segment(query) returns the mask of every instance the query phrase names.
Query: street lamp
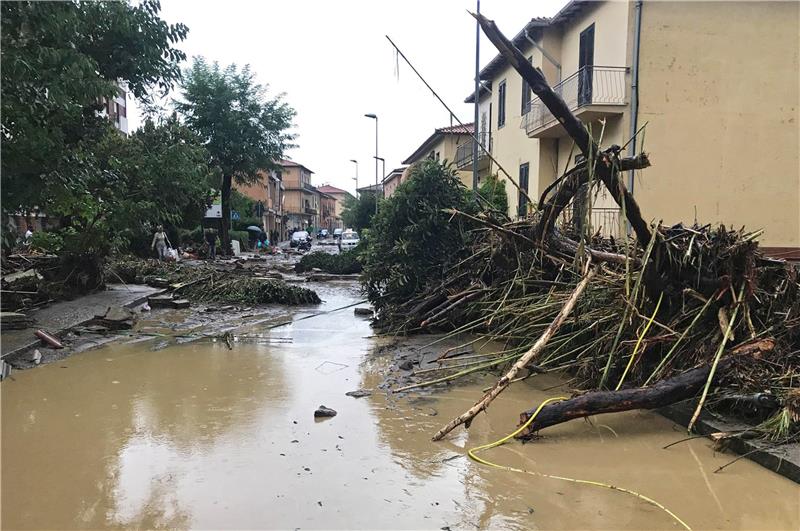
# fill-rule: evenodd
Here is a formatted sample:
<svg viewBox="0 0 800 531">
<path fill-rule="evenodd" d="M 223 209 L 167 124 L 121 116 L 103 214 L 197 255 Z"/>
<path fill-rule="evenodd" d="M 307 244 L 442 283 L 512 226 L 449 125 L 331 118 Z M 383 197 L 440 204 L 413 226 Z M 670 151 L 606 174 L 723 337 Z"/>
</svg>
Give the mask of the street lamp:
<svg viewBox="0 0 800 531">
<path fill-rule="evenodd" d="M 354 159 L 350 159 L 350 163 L 351 162 L 355 164 L 355 175 L 354 179 L 356 184 L 356 198 L 358 198 L 358 161 Z"/>
<path fill-rule="evenodd" d="M 385 159 L 380 157 L 374 157 L 374 158 L 382 163 L 382 171 L 381 175 L 383 176 L 381 180 L 381 182 L 382 182 L 386 175 L 385 172 Z"/>
<path fill-rule="evenodd" d="M 365 117 L 370 118 L 375 120 L 375 178 L 376 210 L 377 214 L 378 196 L 378 133 L 378 116 L 372 113 L 364 114 Z"/>
</svg>

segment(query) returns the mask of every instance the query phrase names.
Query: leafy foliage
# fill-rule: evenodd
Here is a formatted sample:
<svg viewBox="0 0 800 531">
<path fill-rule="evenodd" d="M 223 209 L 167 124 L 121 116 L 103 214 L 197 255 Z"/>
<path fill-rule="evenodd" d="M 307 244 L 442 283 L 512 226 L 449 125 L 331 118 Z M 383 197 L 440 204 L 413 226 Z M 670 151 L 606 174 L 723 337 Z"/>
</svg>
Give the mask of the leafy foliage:
<svg viewBox="0 0 800 531">
<path fill-rule="evenodd" d="M 295 137 L 287 131 L 296 112 L 283 99 L 282 95 L 272 98 L 266 97 L 267 87 L 258 84 L 248 65 L 239 70 L 235 64 L 223 68 L 217 63 L 208 64 L 203 58 L 195 58 L 192 67 L 185 72 L 182 99 L 176 103 L 176 108 L 184 117 L 187 125 L 199 134 L 211 157 L 211 164 L 220 170 L 222 177 L 222 231 L 223 251 L 229 248 L 229 234 L 232 180 L 242 183 L 252 183 L 257 179 L 259 170 L 272 169 Z"/>
<path fill-rule="evenodd" d="M 304 255 L 295 266 L 296 272 L 304 272 L 317 268 L 327 273 L 336 274 L 350 274 L 362 272 L 362 266 L 358 259 L 357 251 L 352 250 L 336 254 L 332 254 L 322 251 L 318 251 Z"/>
<path fill-rule="evenodd" d="M 505 185 L 505 181 L 499 179 L 496 173 L 487 177 L 481 185 L 479 189 L 480 195 L 490 204 L 491 208 L 505 216 L 508 216 L 508 200 Z"/>
<path fill-rule="evenodd" d="M 381 203 L 370 230 L 365 232 L 364 242 L 365 248 L 360 257 L 364 267 L 363 284 L 368 297 L 377 310 L 434 286 L 438 286 L 444 278 L 447 267 L 459 259 L 468 247 L 468 232 L 472 227 L 462 216 L 454 217 L 444 209 L 455 209 L 473 214 L 478 209 L 451 168 L 433 160 L 426 160 L 412 167 L 408 180 L 400 184 L 393 195 Z"/>
<path fill-rule="evenodd" d="M 345 200 L 344 207 L 342 213 L 342 219 L 346 227 L 351 228 L 357 231 L 361 231 L 366 228 L 370 227 L 371 223 L 376 211 L 376 195 L 372 193 L 366 193 L 361 195 L 358 199 L 348 195 Z"/>
<path fill-rule="evenodd" d="M 1 26 L 2 82 L 2 166 L 4 208 L 25 208 L 44 205 L 54 189 L 77 188 L 81 185 L 71 181 L 71 167 L 82 162 L 74 154 L 75 148 L 90 139 L 103 136 L 109 122 L 99 114 L 101 98 L 110 98 L 117 94 L 116 80 L 120 80 L 136 98 L 147 98 L 149 90 L 157 88 L 165 93 L 180 76 L 179 63 L 186 55 L 172 46 L 185 38 L 189 28 L 181 24 L 168 25 L 158 17 L 159 5 L 158 0 L 145 0 L 137 5 L 121 2 L 3 2 Z"/>
</svg>

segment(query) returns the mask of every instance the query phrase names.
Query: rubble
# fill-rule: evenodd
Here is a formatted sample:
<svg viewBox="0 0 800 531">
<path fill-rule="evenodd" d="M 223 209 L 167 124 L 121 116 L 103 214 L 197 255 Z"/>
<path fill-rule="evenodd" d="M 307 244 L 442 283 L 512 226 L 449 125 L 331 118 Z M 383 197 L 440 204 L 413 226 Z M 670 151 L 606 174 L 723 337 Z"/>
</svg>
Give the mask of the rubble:
<svg viewBox="0 0 800 531">
<path fill-rule="evenodd" d="M 314 411 L 314 418 L 328 418 L 333 417 L 337 415 L 337 411 L 334 410 L 323 405 L 321 405 Z"/>
<path fill-rule="evenodd" d="M 96 315 L 91 322 L 93 324 L 109 330 L 118 330 L 131 329 L 137 318 L 136 314 L 133 310 L 119 306 L 110 306 L 103 315 Z"/>
</svg>

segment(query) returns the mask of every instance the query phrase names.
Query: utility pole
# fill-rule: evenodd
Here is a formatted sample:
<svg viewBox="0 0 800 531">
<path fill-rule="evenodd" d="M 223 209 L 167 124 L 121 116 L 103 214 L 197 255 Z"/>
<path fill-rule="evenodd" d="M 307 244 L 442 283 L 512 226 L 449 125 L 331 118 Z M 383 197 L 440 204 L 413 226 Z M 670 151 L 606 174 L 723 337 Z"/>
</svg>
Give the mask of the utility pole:
<svg viewBox="0 0 800 531">
<path fill-rule="evenodd" d="M 355 175 L 354 179 L 356 184 L 355 196 L 358 200 L 358 161 L 354 159 L 350 159 L 350 162 L 353 162 L 355 165 Z"/>
<path fill-rule="evenodd" d="M 480 90 L 479 67 L 479 53 L 480 31 L 480 24 L 476 21 L 475 61 L 475 75 L 474 110 L 473 135 L 474 136 L 472 148 L 472 185 L 473 191 L 477 192 L 478 188 L 478 144 L 476 138 L 483 142 L 479 135 L 479 110 Z M 477 0 L 477 13 L 480 14 L 480 0 Z"/>
<path fill-rule="evenodd" d="M 373 113 L 369 113 L 364 115 L 364 116 L 375 120 L 375 189 L 374 191 L 376 200 L 375 203 L 375 210 L 377 215 L 378 205 L 378 188 L 378 151 L 378 116 Z"/>
</svg>

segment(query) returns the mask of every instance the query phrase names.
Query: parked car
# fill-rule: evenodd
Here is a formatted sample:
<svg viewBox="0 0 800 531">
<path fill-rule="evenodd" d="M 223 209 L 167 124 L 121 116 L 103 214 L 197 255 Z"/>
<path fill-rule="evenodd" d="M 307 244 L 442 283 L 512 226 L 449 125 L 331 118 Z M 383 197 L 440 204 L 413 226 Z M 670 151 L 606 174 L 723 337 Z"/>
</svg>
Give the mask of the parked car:
<svg viewBox="0 0 800 531">
<path fill-rule="evenodd" d="M 295 231 L 292 235 L 290 241 L 290 248 L 298 248 L 302 244 L 311 243 L 311 238 L 308 232 L 304 231 Z"/>
<path fill-rule="evenodd" d="M 350 249 L 354 248 L 358 245 L 360 241 L 358 233 L 356 231 L 348 230 L 341 233 L 341 249 Z"/>
<path fill-rule="evenodd" d="M 334 229 L 333 236 L 334 239 L 339 239 L 341 236 L 343 232 L 343 229 L 339 228 L 335 228 L 337 229 Z"/>
<path fill-rule="evenodd" d="M 320 229 L 318 233 L 318 239 L 325 239 L 328 237 L 329 233 L 330 232 L 326 229 Z"/>
</svg>

